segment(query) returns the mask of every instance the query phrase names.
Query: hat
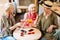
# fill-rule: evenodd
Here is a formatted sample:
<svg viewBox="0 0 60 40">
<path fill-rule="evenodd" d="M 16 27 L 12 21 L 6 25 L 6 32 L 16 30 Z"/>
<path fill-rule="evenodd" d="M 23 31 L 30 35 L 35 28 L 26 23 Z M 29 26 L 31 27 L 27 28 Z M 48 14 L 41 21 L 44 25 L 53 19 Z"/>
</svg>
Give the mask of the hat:
<svg viewBox="0 0 60 40">
<path fill-rule="evenodd" d="M 53 3 L 50 1 L 45 1 L 43 4 L 43 6 L 48 8 L 52 7 Z"/>
</svg>

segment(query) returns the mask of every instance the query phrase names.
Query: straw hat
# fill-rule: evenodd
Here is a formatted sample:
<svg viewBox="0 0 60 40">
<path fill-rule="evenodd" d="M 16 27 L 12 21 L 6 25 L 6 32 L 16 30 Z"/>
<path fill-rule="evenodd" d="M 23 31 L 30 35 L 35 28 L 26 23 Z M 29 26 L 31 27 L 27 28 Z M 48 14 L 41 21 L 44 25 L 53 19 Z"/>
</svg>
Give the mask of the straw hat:
<svg viewBox="0 0 60 40">
<path fill-rule="evenodd" d="M 46 1 L 42 4 L 43 6 L 44 7 L 51 8 L 53 4 L 51 1 Z"/>
</svg>

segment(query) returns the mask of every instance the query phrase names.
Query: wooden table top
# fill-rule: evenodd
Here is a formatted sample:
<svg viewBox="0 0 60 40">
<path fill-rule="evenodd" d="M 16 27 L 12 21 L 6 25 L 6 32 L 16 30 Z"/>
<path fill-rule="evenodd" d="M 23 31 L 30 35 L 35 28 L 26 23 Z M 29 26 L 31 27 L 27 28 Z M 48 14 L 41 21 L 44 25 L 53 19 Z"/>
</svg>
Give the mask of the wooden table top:
<svg viewBox="0 0 60 40">
<path fill-rule="evenodd" d="M 21 28 L 17 28 L 13 33 L 13 35 L 16 39 L 21 40 L 30 40 L 39 39 L 41 37 L 41 33 L 38 29 L 34 28 L 23 28 L 25 29 Z M 31 31 L 36 33 L 33 34 L 27 34 L 31 32 L 27 31 L 31 29 L 33 29 L 33 31 Z M 22 37 L 21 35 L 22 31 L 21 33 L 22 30 L 26 31 Z"/>
<path fill-rule="evenodd" d="M 56 14 L 60 16 L 60 7 L 58 6 L 54 6 L 50 9 L 55 12 L 56 12 Z"/>
</svg>

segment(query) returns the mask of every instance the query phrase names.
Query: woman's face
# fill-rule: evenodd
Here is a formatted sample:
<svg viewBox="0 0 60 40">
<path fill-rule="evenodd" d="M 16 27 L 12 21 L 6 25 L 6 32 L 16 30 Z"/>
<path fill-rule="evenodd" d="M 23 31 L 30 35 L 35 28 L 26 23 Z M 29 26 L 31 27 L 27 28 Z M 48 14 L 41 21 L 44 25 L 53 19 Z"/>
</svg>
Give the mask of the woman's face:
<svg viewBox="0 0 60 40">
<path fill-rule="evenodd" d="M 30 9 L 31 13 L 36 13 L 36 6 L 30 8 L 32 9 L 31 10 Z"/>
</svg>

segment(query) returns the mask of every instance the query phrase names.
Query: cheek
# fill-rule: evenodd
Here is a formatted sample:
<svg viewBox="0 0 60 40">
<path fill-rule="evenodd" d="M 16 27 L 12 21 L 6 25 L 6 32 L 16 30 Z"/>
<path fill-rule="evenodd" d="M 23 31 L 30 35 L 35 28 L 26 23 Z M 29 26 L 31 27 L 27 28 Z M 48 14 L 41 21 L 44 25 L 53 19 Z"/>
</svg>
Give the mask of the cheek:
<svg viewBox="0 0 60 40">
<path fill-rule="evenodd" d="M 11 11 L 14 12 L 14 10 Z"/>
<path fill-rule="evenodd" d="M 33 9 L 30 11 L 34 12 L 37 10 Z"/>
<path fill-rule="evenodd" d="M 33 9 L 30 9 L 30 11 L 33 11 Z"/>
<path fill-rule="evenodd" d="M 50 10 L 47 9 L 43 9 L 47 12 Z"/>
<path fill-rule="evenodd" d="M 46 8 L 45 10 L 44 8 L 45 12 L 47 12 Z"/>
<path fill-rule="evenodd" d="M 11 8 L 11 12 L 14 12 L 13 8 L 12 10 Z"/>
</svg>

